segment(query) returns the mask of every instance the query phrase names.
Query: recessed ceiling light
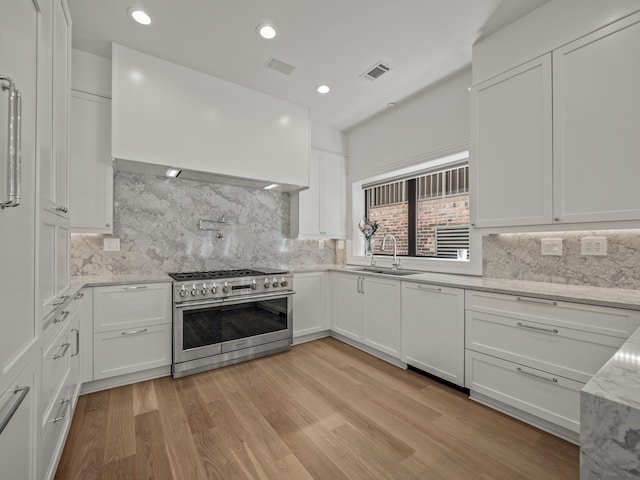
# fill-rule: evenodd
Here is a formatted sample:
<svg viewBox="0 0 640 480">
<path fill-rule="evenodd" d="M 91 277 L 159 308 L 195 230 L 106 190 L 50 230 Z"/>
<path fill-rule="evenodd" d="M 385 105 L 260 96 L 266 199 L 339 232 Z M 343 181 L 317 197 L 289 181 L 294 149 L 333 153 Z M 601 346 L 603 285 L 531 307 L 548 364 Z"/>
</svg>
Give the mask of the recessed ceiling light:
<svg viewBox="0 0 640 480">
<path fill-rule="evenodd" d="M 272 184 L 267 185 L 262 189 L 269 190 L 279 186 L 279 184 L 272 183 Z"/>
<path fill-rule="evenodd" d="M 174 178 L 179 176 L 182 170 L 174 168 L 168 168 L 165 174 L 168 177 L 172 177 Z"/>
<path fill-rule="evenodd" d="M 330 92 L 331 91 L 331 87 L 330 86 L 325 84 L 321 84 L 316 87 L 317 92 L 320 94 L 326 94 Z"/>
<path fill-rule="evenodd" d="M 274 38 L 277 36 L 277 32 L 274 26 L 267 24 L 262 24 L 257 27 L 257 32 L 261 37 L 265 39 L 269 39 L 269 40 Z"/>
<path fill-rule="evenodd" d="M 142 10 L 133 8 L 129 8 L 127 11 L 130 17 L 138 23 L 145 26 L 151 24 L 151 18 L 147 13 Z"/>
</svg>

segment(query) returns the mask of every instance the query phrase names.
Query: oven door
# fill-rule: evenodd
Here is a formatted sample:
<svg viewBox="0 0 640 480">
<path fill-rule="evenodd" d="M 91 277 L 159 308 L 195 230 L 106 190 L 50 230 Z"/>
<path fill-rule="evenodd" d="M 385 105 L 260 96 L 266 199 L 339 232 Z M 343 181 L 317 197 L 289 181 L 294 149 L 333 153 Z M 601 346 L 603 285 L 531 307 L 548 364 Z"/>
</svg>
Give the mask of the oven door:
<svg viewBox="0 0 640 480">
<path fill-rule="evenodd" d="M 292 338 L 292 292 L 280 293 L 275 294 L 257 295 L 248 298 L 224 300 L 222 308 L 221 319 L 222 353 L 225 353 L 268 343 Z"/>
<path fill-rule="evenodd" d="M 199 302 L 185 305 L 175 305 L 174 310 L 174 346 L 173 350 L 174 364 L 215 355 L 221 354 L 222 324 L 222 301 L 214 301 Z"/>
</svg>

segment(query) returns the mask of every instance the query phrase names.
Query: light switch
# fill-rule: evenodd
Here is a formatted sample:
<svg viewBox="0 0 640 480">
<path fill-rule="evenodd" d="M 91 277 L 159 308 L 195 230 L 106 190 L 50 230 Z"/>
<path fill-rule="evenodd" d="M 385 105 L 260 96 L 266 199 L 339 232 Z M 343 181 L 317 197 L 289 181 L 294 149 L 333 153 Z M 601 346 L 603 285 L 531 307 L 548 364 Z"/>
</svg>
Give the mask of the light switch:
<svg viewBox="0 0 640 480">
<path fill-rule="evenodd" d="M 344 240 L 338 240 L 337 243 L 337 248 L 341 250 L 343 250 L 345 248 L 345 244 Z"/>
<path fill-rule="evenodd" d="M 542 240 L 541 255 L 549 255 L 562 256 L 562 238 L 543 238 Z"/>
<path fill-rule="evenodd" d="M 118 238 L 104 238 L 103 249 L 105 251 L 120 251 L 120 239 Z"/>
<path fill-rule="evenodd" d="M 325 249 L 324 248 L 324 240 L 320 239 L 318 244 L 318 248 L 321 250 Z"/>
</svg>

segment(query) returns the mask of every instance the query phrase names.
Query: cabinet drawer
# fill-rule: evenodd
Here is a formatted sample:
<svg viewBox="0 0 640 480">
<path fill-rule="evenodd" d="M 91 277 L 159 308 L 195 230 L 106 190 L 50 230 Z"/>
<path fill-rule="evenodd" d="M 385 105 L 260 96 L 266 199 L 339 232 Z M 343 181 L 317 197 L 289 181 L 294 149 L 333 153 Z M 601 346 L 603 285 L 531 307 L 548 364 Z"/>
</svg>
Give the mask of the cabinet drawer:
<svg viewBox="0 0 640 480">
<path fill-rule="evenodd" d="M 46 413 L 43 415 L 47 416 L 54 400 L 54 398 L 62 387 L 69 373 L 70 363 L 71 345 L 69 339 L 69 333 L 66 329 L 58 335 L 43 355 L 42 362 L 42 387 L 41 404 L 43 408 L 39 411 Z"/>
<path fill-rule="evenodd" d="M 139 328 L 94 334 L 94 380 L 145 370 L 171 364 L 172 348 L 172 324 L 166 324 Z"/>
<path fill-rule="evenodd" d="M 66 431 L 69 427 L 72 415 L 70 393 L 65 387 L 56 398 L 52 408 L 44 423 L 42 430 L 42 441 L 41 445 L 42 453 L 42 471 L 47 473 L 43 478 L 53 478 L 53 470 L 56 466 L 63 449 Z"/>
<path fill-rule="evenodd" d="M 515 318 L 527 321 L 532 321 L 548 325 L 564 327 L 623 338 L 628 338 L 640 325 L 640 311 L 636 311 L 574 303 L 547 300 L 532 297 L 489 293 L 466 290 L 465 305 L 466 309 L 486 313 Z"/>
<path fill-rule="evenodd" d="M 99 287 L 94 288 L 94 333 L 99 333 L 166 323 L 170 323 L 172 318 L 171 283 L 155 283 L 153 284 L 145 284 Z"/>
<path fill-rule="evenodd" d="M 542 371 L 479 353 L 467 350 L 465 375 L 467 388 L 482 395 L 499 401 L 574 432 L 579 432 L 580 396 L 580 391 L 584 384 Z"/>
<path fill-rule="evenodd" d="M 585 383 L 610 359 L 625 341 L 621 338 L 597 334 L 561 327 L 551 327 L 544 324 L 466 310 L 466 348 L 547 371 Z"/>
<path fill-rule="evenodd" d="M 82 298 L 85 294 L 79 293 L 74 296 L 74 299 L 48 316 L 45 320 L 43 326 L 43 344 L 45 348 L 49 346 L 51 341 L 63 330 L 68 328 L 69 320 L 75 315 L 76 315 L 82 304 Z"/>
</svg>

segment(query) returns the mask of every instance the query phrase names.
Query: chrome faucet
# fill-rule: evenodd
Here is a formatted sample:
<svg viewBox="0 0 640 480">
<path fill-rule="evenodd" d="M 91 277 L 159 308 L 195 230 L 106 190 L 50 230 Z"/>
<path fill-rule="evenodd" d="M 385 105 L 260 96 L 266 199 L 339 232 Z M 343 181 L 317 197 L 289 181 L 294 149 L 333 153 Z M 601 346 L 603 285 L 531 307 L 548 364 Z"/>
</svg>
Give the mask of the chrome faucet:
<svg viewBox="0 0 640 480">
<path fill-rule="evenodd" d="M 395 237 L 391 234 L 386 234 L 383 239 L 381 247 L 382 250 L 385 250 L 386 242 L 387 238 L 390 237 L 393 241 L 393 257 L 392 268 L 393 270 L 397 270 L 397 268 L 400 264 L 400 260 L 397 259 L 397 241 Z"/>
</svg>

